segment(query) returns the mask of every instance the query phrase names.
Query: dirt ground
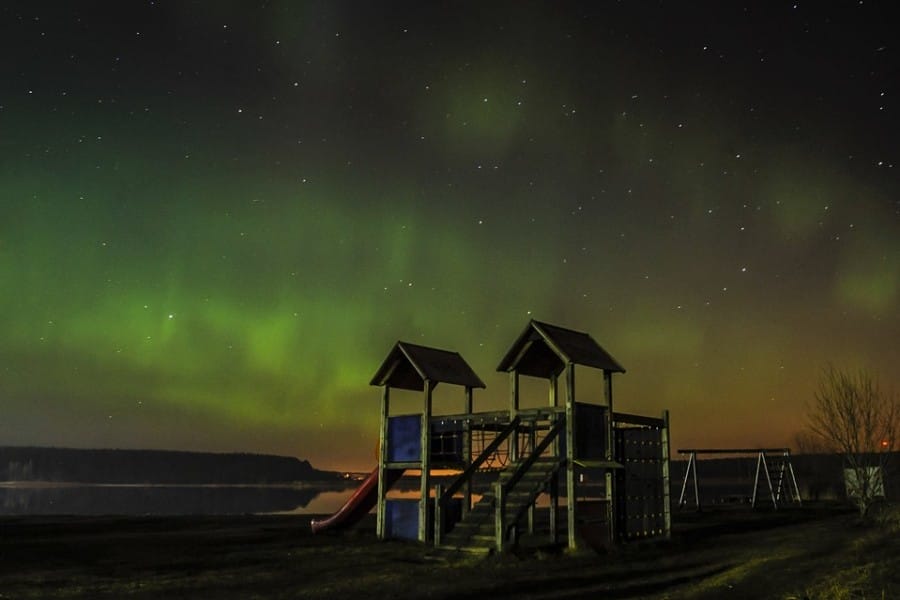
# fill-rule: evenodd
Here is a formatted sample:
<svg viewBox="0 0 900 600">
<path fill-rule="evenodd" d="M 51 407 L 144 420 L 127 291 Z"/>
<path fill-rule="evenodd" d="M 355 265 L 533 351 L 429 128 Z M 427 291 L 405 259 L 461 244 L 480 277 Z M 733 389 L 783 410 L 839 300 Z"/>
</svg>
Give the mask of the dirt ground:
<svg viewBox="0 0 900 600">
<path fill-rule="evenodd" d="M 485 558 L 437 555 L 417 543 L 376 541 L 371 520 L 351 532 L 313 536 L 308 531 L 309 516 L 162 517 L 158 518 L 0 517 L 0 598 L 460 598 L 484 595 L 493 598 L 640 598 L 665 599 L 760 598 L 798 599 L 805 598 L 900 598 L 900 519 L 886 520 L 877 525 L 860 526 L 853 513 L 822 507 L 777 512 L 740 510 L 678 514 L 672 540 L 628 545 L 606 552 L 535 549 Z"/>
</svg>

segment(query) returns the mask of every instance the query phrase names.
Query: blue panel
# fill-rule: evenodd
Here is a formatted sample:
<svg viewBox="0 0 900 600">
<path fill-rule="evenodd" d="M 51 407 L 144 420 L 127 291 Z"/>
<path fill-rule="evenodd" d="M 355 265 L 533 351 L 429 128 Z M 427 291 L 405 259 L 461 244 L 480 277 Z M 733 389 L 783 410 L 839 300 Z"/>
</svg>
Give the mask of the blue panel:
<svg viewBox="0 0 900 600">
<path fill-rule="evenodd" d="M 403 415 L 388 418 L 388 462 L 416 462 L 421 460 L 420 444 L 421 440 L 421 415 Z"/>
<path fill-rule="evenodd" d="M 419 501 L 415 499 L 390 499 L 386 499 L 385 513 L 385 527 L 386 537 L 394 539 L 401 539 L 418 540 L 419 512 Z M 447 504 L 444 516 L 447 531 L 451 531 L 455 524 L 460 521 L 462 513 L 462 499 L 453 497 Z M 428 507 L 428 539 L 433 539 L 434 508 L 431 500 Z"/>
<path fill-rule="evenodd" d="M 418 536 L 419 504 L 418 500 L 394 499 L 388 499 L 385 508 L 385 526 L 386 536 L 390 538 L 417 540 Z"/>
</svg>

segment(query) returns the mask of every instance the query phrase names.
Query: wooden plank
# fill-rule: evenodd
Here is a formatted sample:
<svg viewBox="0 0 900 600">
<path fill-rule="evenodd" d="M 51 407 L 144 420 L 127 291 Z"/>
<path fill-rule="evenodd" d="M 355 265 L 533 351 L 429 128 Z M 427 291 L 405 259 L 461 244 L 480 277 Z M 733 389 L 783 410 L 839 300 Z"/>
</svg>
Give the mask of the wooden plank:
<svg viewBox="0 0 900 600">
<path fill-rule="evenodd" d="M 472 461 L 472 430 L 470 421 L 467 418 L 463 423 L 463 462 L 468 466 Z M 473 487 L 471 477 L 466 482 L 464 492 L 464 497 L 462 509 L 462 518 L 465 518 L 471 508 Z M 465 387 L 465 404 L 464 409 L 467 414 L 471 414 L 473 410 L 473 391 L 471 387 Z"/>
<path fill-rule="evenodd" d="M 510 421 L 518 416 L 519 402 L 519 378 L 517 370 L 509 371 L 510 398 L 509 399 L 509 415 Z M 509 446 L 509 458 L 510 462 L 517 462 L 519 457 L 519 448 L 518 431 L 514 431 L 512 435 Z"/>
<path fill-rule="evenodd" d="M 388 454 L 388 441 L 387 437 L 389 408 L 390 386 L 384 385 L 382 393 L 379 438 L 379 452 L 378 493 L 376 509 L 376 531 L 378 539 L 384 540 L 385 536 L 385 514 L 386 504 L 385 499 L 387 491 L 385 481 L 385 472 Z"/>
<path fill-rule="evenodd" d="M 576 459 L 575 461 L 576 465 L 586 468 L 593 469 L 624 469 L 627 467 L 621 463 L 614 460 L 586 460 Z"/>
<path fill-rule="evenodd" d="M 575 380 L 574 363 L 569 362 L 566 366 L 566 420 L 565 424 L 566 434 L 566 482 L 567 506 L 568 547 L 573 550 L 577 548 L 576 527 L 576 499 L 575 446 L 575 420 L 574 416 L 575 394 Z"/>
<path fill-rule="evenodd" d="M 419 470 L 422 466 L 419 461 L 389 461 L 385 463 L 385 470 Z"/>
<path fill-rule="evenodd" d="M 624 458 L 615 456 L 614 444 L 615 440 L 614 421 L 615 417 L 612 386 L 612 373 L 605 369 L 603 373 L 604 383 L 604 395 L 607 407 L 607 414 L 614 418 L 607 419 L 606 444 L 606 460 L 611 461 Z M 616 474 L 611 470 L 607 470 L 605 474 L 606 494 L 608 505 L 608 527 L 610 543 L 616 543 L 617 539 L 616 529 L 619 509 L 615 492 L 616 482 Z"/>
<path fill-rule="evenodd" d="M 495 543 L 498 553 L 503 552 L 505 548 L 505 533 L 504 529 L 505 513 L 505 502 L 503 485 L 499 482 L 494 482 L 493 486 L 495 499 L 494 530 L 495 528 Z"/>
<path fill-rule="evenodd" d="M 430 485 L 431 453 L 431 425 L 432 395 L 433 385 L 431 381 L 426 379 L 424 383 L 424 401 L 421 430 L 420 445 L 420 459 L 421 465 L 418 533 L 418 540 L 423 543 L 427 541 L 428 521 L 428 512 Z"/>
<path fill-rule="evenodd" d="M 664 530 L 664 534 L 666 538 L 671 538 L 671 508 L 670 485 L 670 419 L 668 410 L 664 410 L 662 418 L 665 424 L 661 431 L 662 471 L 663 513 L 662 525 Z"/>
<path fill-rule="evenodd" d="M 500 424 L 503 428 L 509 421 L 509 414 L 508 410 L 502 410 L 498 411 L 489 411 L 474 413 L 468 413 L 433 416 L 431 420 L 436 421 L 442 420 L 447 421 L 469 421 L 474 425 L 480 424 L 495 423 Z"/>
<path fill-rule="evenodd" d="M 620 423 L 624 423 L 634 425 L 638 425 L 662 428 L 664 425 L 664 421 L 659 418 L 625 413 L 613 412 L 613 421 Z"/>
</svg>

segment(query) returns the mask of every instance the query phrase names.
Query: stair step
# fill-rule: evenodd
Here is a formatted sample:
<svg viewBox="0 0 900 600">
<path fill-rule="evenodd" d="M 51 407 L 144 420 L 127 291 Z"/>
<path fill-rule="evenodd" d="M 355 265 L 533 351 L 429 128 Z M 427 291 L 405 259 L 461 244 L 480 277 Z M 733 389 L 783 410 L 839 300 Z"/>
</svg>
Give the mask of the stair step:
<svg viewBox="0 0 900 600">
<path fill-rule="evenodd" d="M 470 537 L 470 542 L 480 545 L 494 545 L 496 541 L 495 535 L 491 534 L 477 534 Z"/>
<path fill-rule="evenodd" d="M 454 526 L 450 533 L 452 535 L 457 533 L 464 534 L 469 534 L 484 529 L 493 530 L 493 520 L 479 522 L 461 521 Z"/>
<path fill-rule="evenodd" d="M 496 500 L 491 486 L 465 516 L 443 539 L 442 549 L 485 555 L 493 551 L 496 543 L 494 516 Z M 542 492 L 546 490 L 546 484 L 560 467 L 560 459 L 556 457 L 540 457 L 534 461 L 528 471 L 522 474 L 513 489 L 505 495 L 506 511 L 504 530 L 507 531 L 517 523 L 521 523 L 528 508 Z M 499 474 L 497 481 L 502 485 L 507 484 L 522 465 L 522 461 L 508 465 Z M 558 523 L 560 535 L 565 535 L 565 522 Z"/>
<path fill-rule="evenodd" d="M 530 504 L 534 502 L 539 494 L 535 491 L 523 490 L 516 490 L 506 496 L 507 505 L 511 504 Z"/>
<path fill-rule="evenodd" d="M 486 556 L 492 553 L 493 549 L 492 547 L 476 546 L 454 546 L 450 544 L 442 544 L 438 549 L 448 552 L 460 552 L 473 555 Z"/>
<path fill-rule="evenodd" d="M 529 469 L 529 471 L 534 470 L 545 471 L 556 468 L 559 463 L 556 459 L 551 460 L 538 460 L 532 463 L 532 465 Z M 501 472 L 501 475 L 510 473 L 518 469 L 521 465 L 517 464 L 508 468 Z"/>
</svg>

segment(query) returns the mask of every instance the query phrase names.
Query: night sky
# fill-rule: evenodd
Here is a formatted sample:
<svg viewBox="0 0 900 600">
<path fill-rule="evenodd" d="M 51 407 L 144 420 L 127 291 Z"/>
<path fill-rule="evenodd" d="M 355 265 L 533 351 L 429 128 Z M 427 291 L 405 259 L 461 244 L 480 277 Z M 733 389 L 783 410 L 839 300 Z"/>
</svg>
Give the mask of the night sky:
<svg viewBox="0 0 900 600">
<path fill-rule="evenodd" d="M 507 378 L 494 370 L 530 317 L 588 332 L 628 370 L 614 378 L 617 409 L 653 415 L 671 409 L 674 446 L 790 445 L 823 367 L 864 368 L 879 376 L 883 388 L 900 388 L 900 142 L 900 64 L 891 2 L 694 2 L 490 3 L 241 1 L 4 2 L 0 8 L 0 444 L 273 452 L 308 458 L 319 467 L 365 469 L 374 463 L 380 392 L 368 382 L 396 339 L 460 351 L 489 387 L 476 393 L 476 409 L 498 409 L 507 403 Z M 461 411 L 461 392 L 439 389 L 437 411 Z M 545 403 L 543 386 L 525 386 L 524 405 Z"/>
</svg>

